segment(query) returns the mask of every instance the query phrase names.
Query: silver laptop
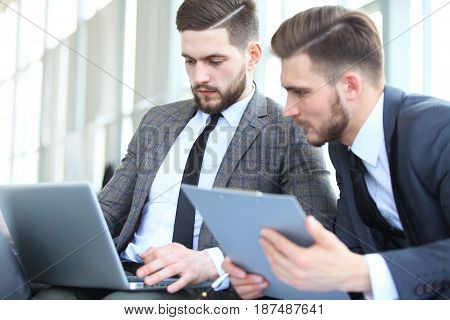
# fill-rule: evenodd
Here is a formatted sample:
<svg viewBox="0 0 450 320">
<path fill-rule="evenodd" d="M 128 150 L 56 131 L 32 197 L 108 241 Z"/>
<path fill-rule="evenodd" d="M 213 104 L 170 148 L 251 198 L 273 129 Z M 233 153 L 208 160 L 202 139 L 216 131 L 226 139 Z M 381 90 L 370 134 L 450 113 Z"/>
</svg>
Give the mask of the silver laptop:
<svg viewBox="0 0 450 320">
<path fill-rule="evenodd" d="M 162 290 L 177 279 L 170 278 L 153 286 L 146 286 L 142 280 L 136 277 L 127 277 L 123 268 L 95 194 L 89 184 L 83 183 L 70 183 L 0 186 L 0 210 L 3 215 L 28 278 L 30 282 L 63 286 L 124 290 Z M 189 288 L 205 288 L 210 286 L 210 282 L 204 282 L 197 285 L 190 285 Z"/>
</svg>

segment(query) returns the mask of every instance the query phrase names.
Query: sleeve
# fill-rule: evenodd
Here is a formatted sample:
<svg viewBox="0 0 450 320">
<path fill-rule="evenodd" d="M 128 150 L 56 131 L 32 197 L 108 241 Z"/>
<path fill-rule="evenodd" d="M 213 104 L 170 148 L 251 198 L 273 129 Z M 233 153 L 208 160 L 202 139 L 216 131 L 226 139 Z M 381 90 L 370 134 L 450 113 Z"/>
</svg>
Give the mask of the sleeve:
<svg viewBox="0 0 450 320">
<path fill-rule="evenodd" d="M 434 99 L 413 105 L 398 117 L 398 148 L 402 147 L 402 165 L 397 169 L 404 174 L 397 179 L 408 186 L 400 191 L 402 198 L 409 199 L 405 204 L 405 210 L 409 211 L 411 221 L 415 223 L 412 231 L 421 237 L 419 244 L 408 248 L 381 253 L 389 268 L 397 288 L 400 299 L 450 299 L 450 142 L 450 106 Z"/>
<path fill-rule="evenodd" d="M 371 292 L 364 293 L 365 298 L 369 300 L 393 300 L 398 299 L 398 293 L 394 281 L 387 265 L 385 261 L 381 255 L 377 254 L 369 254 L 364 256 L 367 262 L 369 269 L 370 280 L 372 289 Z"/>
<path fill-rule="evenodd" d="M 450 299 L 450 239 L 444 240 L 421 246 L 381 253 L 387 264 L 397 288 L 399 295 L 399 299 Z"/>
<path fill-rule="evenodd" d="M 222 252 L 218 247 L 214 247 L 214 248 L 205 249 L 205 250 L 209 255 L 213 262 L 219 275 L 219 277 L 225 273 L 226 272 L 222 269 L 222 265 L 224 260 L 224 256 Z M 223 290 L 228 289 L 230 285 L 230 281 L 227 277 L 215 290 L 215 291 L 219 291 Z"/>
<path fill-rule="evenodd" d="M 140 136 L 144 130 L 144 125 L 149 113 L 142 119 L 138 128 L 134 134 L 128 146 L 126 155 L 122 160 L 120 165 L 107 185 L 101 191 L 98 196 L 98 199 L 106 221 L 113 238 L 119 235 L 130 210 L 138 173 L 138 156 L 140 153 Z"/>
</svg>

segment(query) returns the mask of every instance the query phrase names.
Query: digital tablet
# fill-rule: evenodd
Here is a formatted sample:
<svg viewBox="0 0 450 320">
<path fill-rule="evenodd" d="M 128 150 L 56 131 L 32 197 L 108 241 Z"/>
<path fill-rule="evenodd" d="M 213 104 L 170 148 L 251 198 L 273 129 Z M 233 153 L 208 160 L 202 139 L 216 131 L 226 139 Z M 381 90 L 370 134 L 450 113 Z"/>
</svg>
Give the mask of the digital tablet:
<svg viewBox="0 0 450 320">
<path fill-rule="evenodd" d="M 290 195 L 268 194 L 257 192 L 227 189 L 202 189 L 195 186 L 183 184 L 181 188 L 194 207 L 199 211 L 209 229 L 219 243 L 225 255 L 229 256 L 234 263 L 248 272 L 262 275 L 269 281 L 269 287 L 264 291 L 264 295 L 282 299 L 294 299 L 298 300 L 309 299 L 315 300 L 336 299 L 348 299 L 348 294 L 336 291 L 328 292 L 320 292 L 300 291 L 279 281 L 272 272 L 270 266 L 259 242 L 261 228 L 266 227 L 272 228 L 280 232 L 292 241 L 304 247 L 312 245 L 313 241 L 307 232 L 304 226 L 305 213 L 295 197 Z"/>
</svg>

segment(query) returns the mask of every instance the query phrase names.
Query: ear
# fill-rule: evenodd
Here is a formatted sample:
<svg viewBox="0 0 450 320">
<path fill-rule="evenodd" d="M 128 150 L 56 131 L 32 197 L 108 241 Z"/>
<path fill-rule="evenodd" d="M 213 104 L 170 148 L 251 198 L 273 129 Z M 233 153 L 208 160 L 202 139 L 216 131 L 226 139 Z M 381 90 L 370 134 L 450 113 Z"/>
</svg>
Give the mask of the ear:
<svg viewBox="0 0 450 320">
<path fill-rule="evenodd" d="M 257 42 L 253 41 L 248 44 L 246 51 L 247 70 L 249 71 L 253 71 L 260 60 L 262 55 L 262 50 L 261 45 Z"/>
<path fill-rule="evenodd" d="M 363 83 L 363 79 L 359 73 L 352 71 L 346 71 L 340 78 L 337 83 L 337 88 L 343 98 L 344 96 L 347 101 L 353 101 L 357 100 L 360 96 L 362 92 Z"/>
</svg>

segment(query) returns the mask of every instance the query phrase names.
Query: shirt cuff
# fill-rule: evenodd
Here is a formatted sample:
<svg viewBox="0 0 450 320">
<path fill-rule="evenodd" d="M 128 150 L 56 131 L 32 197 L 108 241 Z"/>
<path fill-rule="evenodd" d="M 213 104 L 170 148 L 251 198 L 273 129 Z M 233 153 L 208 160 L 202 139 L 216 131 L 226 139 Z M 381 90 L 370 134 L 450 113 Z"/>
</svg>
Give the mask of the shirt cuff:
<svg viewBox="0 0 450 320">
<path fill-rule="evenodd" d="M 391 300 L 398 299 L 399 297 L 395 284 L 389 269 L 383 257 L 379 254 L 367 254 L 364 256 L 368 265 L 372 291 L 364 293 L 364 297 L 368 300 Z"/>
<path fill-rule="evenodd" d="M 222 269 L 222 265 L 224 260 L 224 256 L 220 249 L 217 246 L 213 248 L 206 249 L 204 250 L 208 253 L 214 264 L 218 273 L 219 277 L 226 272 Z M 216 288 L 213 290 L 218 291 L 225 290 L 229 288 L 230 284 L 230 280 L 231 279 L 227 278 Z"/>
</svg>

